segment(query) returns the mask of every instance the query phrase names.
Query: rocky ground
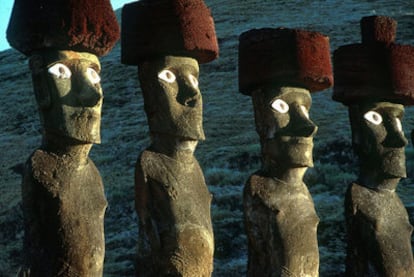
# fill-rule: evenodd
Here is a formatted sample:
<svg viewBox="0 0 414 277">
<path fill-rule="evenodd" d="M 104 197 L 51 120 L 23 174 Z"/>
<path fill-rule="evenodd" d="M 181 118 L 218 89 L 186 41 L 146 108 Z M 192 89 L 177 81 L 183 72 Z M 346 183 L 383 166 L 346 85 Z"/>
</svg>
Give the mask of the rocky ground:
<svg viewBox="0 0 414 277">
<path fill-rule="evenodd" d="M 264 0 L 205 0 L 214 15 L 221 53 L 218 60 L 201 66 L 200 85 L 204 99 L 204 126 L 207 139 L 197 147 L 196 155 L 204 171 L 208 186 L 214 196 L 212 212 L 216 244 L 214 276 L 245 276 L 247 251 L 242 219 L 242 200 L 241 195 L 243 184 L 250 174 L 260 167 L 260 148 L 254 126 L 251 99 L 238 93 L 237 76 L 237 58 L 238 36 L 243 32 L 253 28 L 285 26 L 322 32 L 330 37 L 332 51 L 341 45 L 360 42 L 359 21 L 361 17 L 375 14 L 388 15 L 398 20 L 398 43 L 414 45 L 414 2 L 410 0 L 380 1 L 335 0 L 315 1 L 301 0 L 284 1 Z M 105 96 L 102 124 L 102 144 L 93 146 L 91 156 L 102 174 L 109 204 L 105 219 L 106 245 L 105 276 L 133 276 L 133 262 L 137 238 L 137 218 L 134 211 L 133 186 L 133 168 L 138 154 L 150 143 L 137 75 L 137 67 L 120 65 L 120 44 L 111 53 L 102 59 L 102 80 Z M 20 208 L 20 185 L 22 165 L 33 150 L 40 145 L 41 133 L 38 116 L 31 86 L 31 79 L 26 58 L 14 50 L 0 52 L 0 269 L 0 276 L 14 276 L 21 260 L 22 228 L 22 216 Z M 344 268 L 345 243 L 343 213 L 343 195 L 347 185 L 356 175 L 356 164 L 350 144 L 350 132 L 346 107 L 331 100 L 331 89 L 313 95 L 312 117 L 319 127 L 314 150 L 315 167 L 307 172 L 305 179 L 313 196 L 318 214 L 321 220 L 318 231 L 321 259 L 320 276 L 342 276 Z M 414 151 L 411 143 L 407 148 L 408 178 L 401 182 L 398 191 L 406 206 L 412 220 L 414 215 L 413 193 Z M 414 110 L 407 107 L 403 125 L 407 136 L 414 127 Z"/>
</svg>

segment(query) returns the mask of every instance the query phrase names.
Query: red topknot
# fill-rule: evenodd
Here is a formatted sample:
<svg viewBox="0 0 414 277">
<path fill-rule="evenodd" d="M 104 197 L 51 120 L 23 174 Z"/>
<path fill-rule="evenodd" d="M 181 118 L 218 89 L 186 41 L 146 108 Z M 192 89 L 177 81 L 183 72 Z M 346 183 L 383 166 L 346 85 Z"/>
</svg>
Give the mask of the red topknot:
<svg viewBox="0 0 414 277">
<path fill-rule="evenodd" d="M 243 94 L 250 95 L 252 91 L 261 86 L 268 84 L 297 86 L 305 88 L 312 92 L 323 90 L 332 86 L 333 82 L 333 77 L 330 56 L 329 38 L 319 33 L 293 29 L 279 28 L 275 29 L 269 28 L 254 29 L 241 34 L 239 40 L 239 89 Z"/>
<path fill-rule="evenodd" d="M 369 100 L 383 101 L 387 101 L 409 105 L 414 105 L 414 47 L 409 45 L 399 45 L 394 43 L 396 31 L 396 22 L 389 17 L 381 16 L 363 17 L 361 21 L 362 40 L 361 44 L 346 45 L 338 48 L 334 53 L 334 64 L 335 84 L 334 88 L 333 99 L 346 105 L 350 105 Z"/>
<path fill-rule="evenodd" d="M 122 12 L 122 30 L 121 39 L 122 47 L 121 60 L 123 64 L 137 65 L 143 61 L 153 58 L 167 55 L 171 55 L 191 57 L 195 59 L 200 63 L 207 63 L 217 58 L 219 49 L 215 32 L 214 22 L 209 9 L 202 0 L 142 0 L 124 6 Z"/>
<path fill-rule="evenodd" d="M 13 9 L 7 31 L 7 38 L 11 46 L 24 54 L 29 56 L 35 51 L 46 49 L 67 50 L 71 50 L 81 52 L 88 52 L 100 56 L 107 54 L 112 48 L 119 38 L 119 27 L 113 10 L 109 0 L 19 0 L 15 0 Z"/>
</svg>

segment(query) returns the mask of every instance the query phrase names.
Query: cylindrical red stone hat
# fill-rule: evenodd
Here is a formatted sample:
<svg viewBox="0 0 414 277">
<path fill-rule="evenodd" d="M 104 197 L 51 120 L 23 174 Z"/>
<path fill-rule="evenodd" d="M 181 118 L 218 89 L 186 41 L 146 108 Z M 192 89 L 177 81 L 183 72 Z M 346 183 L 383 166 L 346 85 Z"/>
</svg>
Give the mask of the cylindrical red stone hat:
<svg viewBox="0 0 414 277">
<path fill-rule="evenodd" d="M 382 43 L 387 44 L 395 42 L 397 26 L 397 22 L 393 19 L 389 17 L 383 16 L 369 16 L 362 18 L 360 24 L 362 40 L 362 44 L 377 43 Z"/>
<path fill-rule="evenodd" d="M 375 16 L 361 19 L 362 44 L 354 44 L 339 47 L 334 53 L 333 60 L 334 64 L 335 84 L 333 92 L 333 100 L 341 102 L 346 105 L 350 105 L 369 100 L 397 102 L 406 105 L 414 105 L 414 47 L 407 45 L 399 45 L 394 43 L 396 31 L 396 22 L 389 17 L 381 16 Z"/>
<path fill-rule="evenodd" d="M 191 57 L 195 59 L 200 63 L 207 63 L 217 58 L 219 50 L 215 31 L 214 22 L 210 10 L 202 0 L 141 0 L 124 6 L 122 10 L 121 57 L 121 62 L 125 64 L 136 65 L 146 60 L 153 58 L 167 55 L 171 55 Z"/>
<path fill-rule="evenodd" d="M 11 46 L 26 55 L 31 55 L 32 52 L 48 48 L 60 50 L 70 50 L 82 52 L 88 52 L 100 56 L 107 54 L 112 48 L 118 39 L 120 32 L 116 17 L 109 0 L 62 0 L 58 1 L 54 0 L 15 0 L 10 20 L 7 31 L 7 38 Z"/>
<path fill-rule="evenodd" d="M 241 34 L 239 38 L 239 91 L 244 94 L 249 95 L 256 89 L 261 86 L 268 84 L 289 85 L 303 87 L 313 92 L 323 90 L 332 86 L 333 82 L 333 78 L 330 54 L 329 38 L 317 32 L 283 28 L 264 28 L 262 29 L 253 29 Z"/>
</svg>

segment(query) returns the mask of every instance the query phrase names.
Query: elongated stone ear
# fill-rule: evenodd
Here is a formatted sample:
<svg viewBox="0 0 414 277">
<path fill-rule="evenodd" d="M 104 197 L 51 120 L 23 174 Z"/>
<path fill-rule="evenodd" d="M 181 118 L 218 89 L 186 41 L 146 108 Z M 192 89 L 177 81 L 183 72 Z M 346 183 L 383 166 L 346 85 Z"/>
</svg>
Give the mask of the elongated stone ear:
<svg viewBox="0 0 414 277">
<path fill-rule="evenodd" d="M 32 73 L 32 80 L 35 97 L 39 108 L 42 110 L 49 109 L 51 105 L 51 101 L 50 90 L 47 81 L 42 73 L 43 69 L 42 70 L 43 64 L 43 58 L 39 55 L 34 55 L 30 57 L 29 62 Z"/>
</svg>

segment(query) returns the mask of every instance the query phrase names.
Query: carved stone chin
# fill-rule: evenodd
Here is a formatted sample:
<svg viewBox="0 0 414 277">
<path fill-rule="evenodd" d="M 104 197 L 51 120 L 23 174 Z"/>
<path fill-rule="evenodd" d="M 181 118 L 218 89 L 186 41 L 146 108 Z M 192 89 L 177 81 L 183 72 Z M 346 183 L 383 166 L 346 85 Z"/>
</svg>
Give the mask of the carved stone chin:
<svg viewBox="0 0 414 277">
<path fill-rule="evenodd" d="M 270 140 L 266 140 L 263 144 L 263 155 L 266 156 L 274 162 L 275 166 L 294 168 L 299 167 L 313 167 L 313 157 L 312 153 L 313 149 L 313 138 L 295 137 L 277 137 Z"/>
<path fill-rule="evenodd" d="M 196 147 L 198 143 L 198 141 L 196 140 L 187 140 L 183 141 L 180 141 L 177 146 L 177 150 L 180 151 L 187 151 L 193 153 L 194 153 Z"/>
</svg>

